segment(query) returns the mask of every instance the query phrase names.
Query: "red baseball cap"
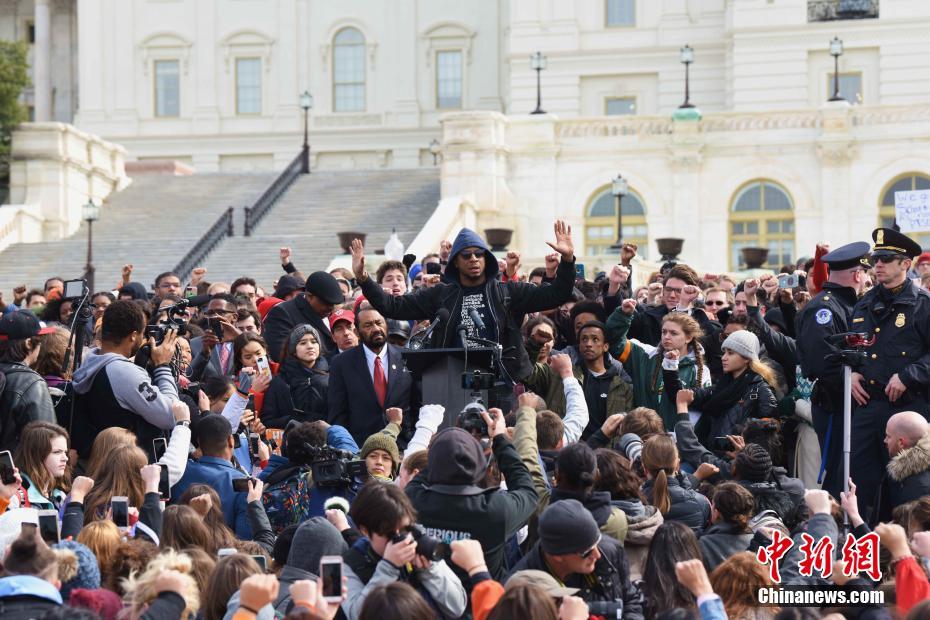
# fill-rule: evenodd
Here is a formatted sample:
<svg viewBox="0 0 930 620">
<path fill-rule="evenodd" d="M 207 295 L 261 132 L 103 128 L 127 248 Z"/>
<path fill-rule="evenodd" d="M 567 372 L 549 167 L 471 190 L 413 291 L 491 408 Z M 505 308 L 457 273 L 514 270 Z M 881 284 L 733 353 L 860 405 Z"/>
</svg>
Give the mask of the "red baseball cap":
<svg viewBox="0 0 930 620">
<path fill-rule="evenodd" d="M 0 340 L 23 340 L 35 336 L 53 333 L 56 331 L 54 327 L 43 327 L 39 320 L 31 311 L 25 310 L 20 310 L 7 313 L 0 318 Z"/>
<path fill-rule="evenodd" d="M 329 315 L 329 325 L 331 330 L 333 330 L 336 323 L 340 321 L 347 321 L 354 324 L 355 319 L 355 315 L 352 311 L 344 309 L 338 309 Z"/>
<path fill-rule="evenodd" d="M 930 262 L 930 252 L 922 252 L 916 260 L 916 265 L 919 265 L 926 262 Z"/>
</svg>

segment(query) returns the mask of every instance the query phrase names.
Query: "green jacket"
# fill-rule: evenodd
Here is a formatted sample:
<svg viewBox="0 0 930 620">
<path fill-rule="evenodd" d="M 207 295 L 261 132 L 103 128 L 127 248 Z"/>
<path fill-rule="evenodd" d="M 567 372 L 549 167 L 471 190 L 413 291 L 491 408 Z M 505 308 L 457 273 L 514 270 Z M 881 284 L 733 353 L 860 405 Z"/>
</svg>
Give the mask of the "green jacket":
<svg viewBox="0 0 930 620">
<path fill-rule="evenodd" d="M 608 318 L 607 324 L 610 353 L 623 363 L 633 382 L 633 397 L 635 405 L 654 409 L 662 418 L 668 431 L 673 430 L 678 418 L 675 402 L 665 398 L 661 364 L 663 359 L 659 349 L 647 344 L 627 339 L 627 334 L 633 317 L 624 313 L 620 306 Z M 683 387 L 689 389 L 710 384 L 710 372 L 704 365 L 701 382 L 697 380 L 696 361 L 692 353 L 683 359 L 679 360 L 678 371 Z"/>
</svg>

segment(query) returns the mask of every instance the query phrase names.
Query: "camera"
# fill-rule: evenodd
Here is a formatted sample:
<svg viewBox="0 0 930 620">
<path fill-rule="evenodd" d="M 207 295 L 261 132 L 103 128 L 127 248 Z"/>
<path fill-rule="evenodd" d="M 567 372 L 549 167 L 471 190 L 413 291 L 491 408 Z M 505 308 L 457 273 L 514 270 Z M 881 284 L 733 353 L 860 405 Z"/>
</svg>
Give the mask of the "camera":
<svg viewBox="0 0 930 620">
<path fill-rule="evenodd" d="M 416 523 L 409 526 L 397 534 L 392 538 L 392 542 L 396 544 L 404 541 L 409 533 L 416 543 L 416 553 L 432 561 L 446 560 L 451 558 L 451 550 L 448 544 L 435 537 L 428 534 L 425 528 L 420 524 Z"/>
<path fill-rule="evenodd" d="M 458 416 L 456 425 L 478 438 L 485 438 L 489 436 L 489 432 L 487 424 L 481 414 L 487 411 L 479 396 L 473 396 L 472 401 L 465 405 L 462 411 Z"/>
<path fill-rule="evenodd" d="M 356 460 L 352 454 L 346 451 L 333 448 L 329 446 L 313 446 L 305 443 L 304 447 L 313 456 L 310 464 L 312 477 L 314 484 L 321 487 L 334 487 L 352 484 L 357 479 L 363 479 L 367 477 L 367 469 L 364 460 Z"/>
<path fill-rule="evenodd" d="M 172 305 L 158 310 L 157 314 L 165 313 L 167 318 L 152 325 L 146 326 L 145 333 L 146 338 L 154 338 L 156 344 L 160 344 L 169 330 L 176 330 L 179 337 L 187 335 L 187 325 L 186 316 L 186 311 L 189 304 L 189 299 L 183 299 Z"/>
<path fill-rule="evenodd" d="M 466 389 L 475 392 L 492 389 L 495 383 L 495 374 L 483 372 L 479 370 L 474 370 L 476 371 L 463 373 L 461 377 L 461 385 L 462 389 Z"/>
<path fill-rule="evenodd" d="M 622 452 L 626 455 L 627 459 L 632 463 L 637 460 L 640 459 L 643 447 L 643 441 L 639 436 L 633 433 L 626 433 L 619 439 L 618 446 Z"/>
<path fill-rule="evenodd" d="M 61 299 L 76 302 L 82 299 L 88 292 L 85 279 L 77 279 L 75 280 L 69 280 L 64 282 L 64 290 Z"/>
</svg>

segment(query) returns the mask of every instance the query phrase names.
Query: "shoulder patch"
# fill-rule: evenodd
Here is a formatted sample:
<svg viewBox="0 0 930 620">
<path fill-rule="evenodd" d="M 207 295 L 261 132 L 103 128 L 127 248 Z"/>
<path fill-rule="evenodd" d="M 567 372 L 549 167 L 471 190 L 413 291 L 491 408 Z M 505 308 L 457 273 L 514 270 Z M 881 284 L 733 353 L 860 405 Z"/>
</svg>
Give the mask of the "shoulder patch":
<svg viewBox="0 0 930 620">
<path fill-rule="evenodd" d="M 829 323 L 832 319 L 832 311 L 826 308 L 822 308 L 816 312 L 815 317 L 816 322 L 821 325 Z"/>
</svg>

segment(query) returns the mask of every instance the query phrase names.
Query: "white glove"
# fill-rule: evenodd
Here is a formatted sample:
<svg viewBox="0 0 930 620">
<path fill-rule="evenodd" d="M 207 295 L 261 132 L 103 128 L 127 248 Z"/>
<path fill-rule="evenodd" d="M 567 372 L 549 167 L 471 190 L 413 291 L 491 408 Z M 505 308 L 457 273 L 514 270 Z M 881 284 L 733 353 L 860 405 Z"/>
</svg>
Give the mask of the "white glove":
<svg viewBox="0 0 930 620">
<path fill-rule="evenodd" d="M 434 404 L 428 404 L 421 407 L 419 413 L 419 418 L 416 425 L 417 428 L 425 428 L 435 433 L 444 418 L 444 413 L 445 409 L 442 405 Z"/>
</svg>

